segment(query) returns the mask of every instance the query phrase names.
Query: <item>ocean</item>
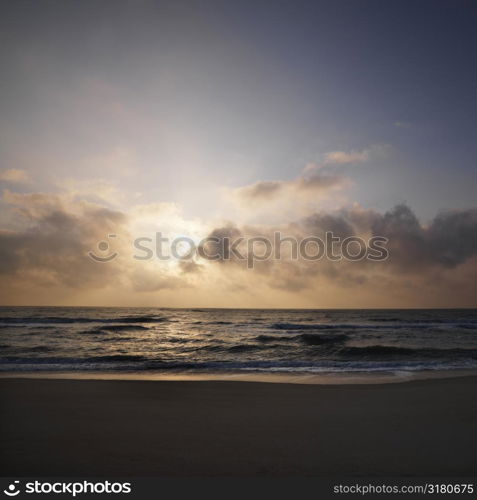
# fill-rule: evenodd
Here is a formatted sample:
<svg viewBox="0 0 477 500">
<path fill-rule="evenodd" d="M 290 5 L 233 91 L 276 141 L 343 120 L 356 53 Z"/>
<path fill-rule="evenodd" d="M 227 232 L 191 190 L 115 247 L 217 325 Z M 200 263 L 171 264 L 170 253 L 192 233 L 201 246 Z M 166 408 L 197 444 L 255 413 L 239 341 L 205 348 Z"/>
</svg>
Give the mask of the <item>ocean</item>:
<svg viewBox="0 0 477 500">
<path fill-rule="evenodd" d="M 477 368 L 477 310 L 283 310 L 124 308 L 21 307 L 0 307 L 0 372 L 98 372 L 190 374 L 218 373 L 241 374 L 259 373 L 288 374 L 404 374 L 437 371 L 473 370 Z"/>
</svg>

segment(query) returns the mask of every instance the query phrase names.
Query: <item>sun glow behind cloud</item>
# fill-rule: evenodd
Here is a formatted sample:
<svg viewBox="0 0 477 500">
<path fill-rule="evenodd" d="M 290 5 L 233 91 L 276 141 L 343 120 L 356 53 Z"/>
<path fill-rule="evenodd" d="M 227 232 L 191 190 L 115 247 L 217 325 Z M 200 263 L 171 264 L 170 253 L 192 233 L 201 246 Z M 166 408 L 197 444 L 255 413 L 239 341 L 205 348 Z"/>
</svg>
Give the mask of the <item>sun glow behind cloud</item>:
<svg viewBox="0 0 477 500">
<path fill-rule="evenodd" d="M 475 291 L 471 285 L 471 276 L 475 277 L 477 213 L 470 211 L 442 214 L 426 227 L 422 226 L 410 209 L 404 206 L 383 214 L 351 202 L 329 209 L 322 208 L 322 200 L 332 196 L 337 189 L 347 191 L 347 176 L 318 171 L 323 177 L 299 177 L 293 180 L 254 184 L 236 189 L 236 203 L 243 205 L 242 220 L 205 219 L 185 216 L 180 205 L 174 202 L 160 202 L 130 205 L 127 209 L 115 204 L 129 196 L 117 188 L 116 196 L 108 197 L 104 183 L 81 183 L 81 189 L 72 189 L 72 182 L 56 183 L 65 190 L 56 194 L 4 191 L 2 201 L 16 221 L 16 229 L 1 232 L 3 259 L 2 272 L 6 286 L 2 301 L 16 304 L 27 303 L 100 304 L 193 306 L 328 307 L 382 307 L 422 305 L 449 305 L 447 286 L 459 287 L 453 298 L 455 304 L 466 305 L 474 300 Z M 207 236 L 271 237 L 275 230 L 300 238 L 323 236 L 327 230 L 340 237 L 382 235 L 389 239 L 391 258 L 383 263 L 290 260 L 287 256 L 279 261 L 260 262 L 251 270 L 237 261 L 209 261 L 196 256 L 186 262 L 176 258 L 166 260 L 157 258 L 154 245 L 157 232 L 170 241 L 180 237 L 190 238 L 196 246 Z M 108 263 L 99 263 L 87 258 L 88 251 L 99 252 L 97 243 L 108 240 L 107 254 L 117 251 L 118 257 Z M 151 259 L 137 259 L 138 249 L 133 243 L 138 237 L 151 251 Z M 261 224 L 253 223 L 256 218 L 254 198 L 258 198 L 264 214 Z M 301 204 L 291 217 L 286 218 L 286 210 L 296 205 L 297 195 Z M 463 235 L 466 239 L 466 248 L 461 247 Z M 310 195 L 310 204 L 302 202 Z"/>
</svg>

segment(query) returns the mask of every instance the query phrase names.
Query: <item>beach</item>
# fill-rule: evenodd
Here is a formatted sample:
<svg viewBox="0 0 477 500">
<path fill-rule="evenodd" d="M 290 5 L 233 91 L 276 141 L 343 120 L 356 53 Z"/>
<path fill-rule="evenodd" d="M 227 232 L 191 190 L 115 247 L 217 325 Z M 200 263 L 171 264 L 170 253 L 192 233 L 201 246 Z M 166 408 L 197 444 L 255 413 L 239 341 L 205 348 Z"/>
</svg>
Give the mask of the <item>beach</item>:
<svg viewBox="0 0 477 500">
<path fill-rule="evenodd" d="M 233 381 L 79 380 L 28 378 L 4 378 L 0 380 L 2 403 L 0 455 L 3 476 L 395 476 L 471 476 L 477 473 L 475 454 L 477 447 L 477 376 L 468 376 L 383 384 L 325 385 Z"/>
</svg>

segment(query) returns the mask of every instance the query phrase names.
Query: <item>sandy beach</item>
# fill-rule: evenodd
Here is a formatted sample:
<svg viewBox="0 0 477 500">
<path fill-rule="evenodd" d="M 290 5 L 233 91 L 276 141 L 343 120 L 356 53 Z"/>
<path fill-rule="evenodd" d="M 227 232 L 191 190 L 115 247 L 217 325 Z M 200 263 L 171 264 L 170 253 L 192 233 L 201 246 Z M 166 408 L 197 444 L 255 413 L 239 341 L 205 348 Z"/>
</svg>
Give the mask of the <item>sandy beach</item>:
<svg viewBox="0 0 477 500">
<path fill-rule="evenodd" d="M 358 385 L 303 385 L 239 382 L 4 379 L 0 380 L 3 406 L 1 421 L 1 467 L 5 476 L 79 475 L 182 476 L 218 476 L 387 475 L 476 475 L 475 451 L 477 444 L 477 376 L 448 379 L 423 380 L 396 384 Z"/>
</svg>

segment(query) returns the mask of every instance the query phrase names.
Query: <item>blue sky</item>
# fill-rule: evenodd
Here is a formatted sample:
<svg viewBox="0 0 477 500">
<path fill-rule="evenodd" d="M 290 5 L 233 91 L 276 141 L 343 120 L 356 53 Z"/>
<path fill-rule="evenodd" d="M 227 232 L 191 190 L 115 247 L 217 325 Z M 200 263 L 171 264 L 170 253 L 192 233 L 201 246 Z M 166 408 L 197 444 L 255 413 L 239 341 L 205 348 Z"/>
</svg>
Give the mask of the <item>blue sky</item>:
<svg viewBox="0 0 477 500">
<path fill-rule="evenodd" d="M 137 160 L 138 177 L 128 184 L 149 199 L 166 194 L 184 203 L 189 192 L 184 177 L 200 183 L 205 176 L 219 183 L 237 185 L 263 180 L 292 179 L 307 163 L 319 161 L 321 154 L 336 150 L 361 150 L 378 143 L 391 146 L 388 156 L 353 169 L 348 173 L 356 182 L 354 197 L 364 205 L 384 210 L 405 200 L 426 220 L 439 210 L 465 207 L 474 201 L 476 142 L 476 64 L 475 2 L 459 1 L 385 2 L 368 0 L 328 2 L 199 2 L 10 2 L 2 22 L 3 82 L 2 97 L 3 164 L 9 169 L 21 164 L 26 148 L 43 159 L 39 162 L 23 160 L 32 176 L 41 177 L 47 169 L 61 176 L 79 176 L 71 157 L 102 156 L 121 148 L 130 150 Z M 113 115 L 109 106 L 123 107 L 123 117 Z"/>
</svg>

